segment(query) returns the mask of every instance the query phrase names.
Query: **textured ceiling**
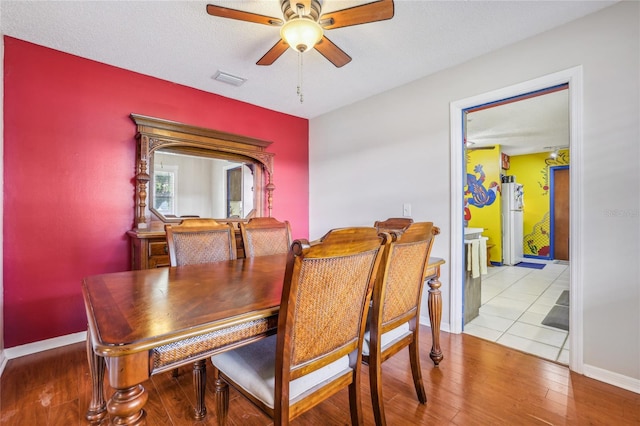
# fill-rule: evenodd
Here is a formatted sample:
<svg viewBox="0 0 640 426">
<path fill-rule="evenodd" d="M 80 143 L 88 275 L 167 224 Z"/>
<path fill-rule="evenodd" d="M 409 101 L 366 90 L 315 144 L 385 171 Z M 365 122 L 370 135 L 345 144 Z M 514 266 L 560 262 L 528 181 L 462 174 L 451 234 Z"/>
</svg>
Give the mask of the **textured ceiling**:
<svg viewBox="0 0 640 426">
<path fill-rule="evenodd" d="M 2 32 L 7 35 L 69 53 L 303 118 L 311 118 L 439 71 L 531 36 L 611 5 L 616 1 L 395 1 L 395 15 L 391 20 L 326 31 L 326 35 L 354 59 L 343 68 L 336 68 L 316 51 L 310 51 L 303 57 L 303 81 L 304 103 L 300 103 L 296 95 L 298 55 L 290 49 L 271 66 L 256 66 L 256 62 L 279 38 L 279 28 L 209 16 L 205 10 L 209 3 L 276 17 L 282 17 L 278 0 L 227 1 L 13 1 L 1 0 L 0 7 Z M 218 70 L 248 79 L 244 85 L 236 87 L 211 79 Z M 324 0 L 323 12 L 342 9 L 367 2 Z"/>
<path fill-rule="evenodd" d="M 569 130 L 569 90 L 563 90 L 468 113 L 467 118 L 467 140 L 470 148 L 475 148 L 500 145 L 502 152 L 511 155 L 519 155 L 537 152 L 551 152 L 555 149 L 568 148 L 570 135 Z"/>
</svg>

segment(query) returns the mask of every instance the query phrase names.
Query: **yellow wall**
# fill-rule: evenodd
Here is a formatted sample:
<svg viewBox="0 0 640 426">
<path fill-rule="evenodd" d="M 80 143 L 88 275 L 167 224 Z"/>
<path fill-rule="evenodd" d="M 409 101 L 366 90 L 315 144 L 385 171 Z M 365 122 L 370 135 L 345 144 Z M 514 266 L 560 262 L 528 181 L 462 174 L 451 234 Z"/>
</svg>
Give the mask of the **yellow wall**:
<svg viewBox="0 0 640 426">
<path fill-rule="evenodd" d="M 502 262 L 501 212 L 500 179 L 500 147 L 496 146 L 492 149 L 485 149 L 467 150 L 467 184 L 465 188 L 465 216 L 469 218 L 467 227 L 485 228 L 483 235 L 489 238 L 486 244 L 494 244 L 490 251 L 490 260 L 497 262 Z M 480 169 L 484 172 L 484 180 L 482 181 Z M 473 204 L 480 204 L 482 207 Z M 475 181 L 476 185 L 471 184 Z"/>
<path fill-rule="evenodd" d="M 465 217 L 468 221 L 468 227 L 485 228 L 483 235 L 489 238 L 488 243 L 494 245 L 490 252 L 490 260 L 494 262 L 502 262 L 501 194 L 500 190 L 501 174 L 515 176 L 516 182 L 523 184 L 525 205 L 524 210 L 524 234 L 523 249 L 524 255 L 549 258 L 550 233 L 550 182 L 549 167 L 569 165 L 569 150 L 562 150 L 556 159 L 551 159 L 548 152 L 510 157 L 510 169 L 501 170 L 500 147 L 496 146 L 492 149 L 467 150 L 467 186 L 465 186 Z M 481 175 L 480 168 L 484 174 L 484 181 Z M 469 178 L 473 187 L 469 188 Z"/>
<path fill-rule="evenodd" d="M 569 150 L 562 150 L 556 159 L 551 159 L 548 152 L 510 157 L 510 168 L 506 174 L 516 176 L 516 182 L 523 184 L 524 192 L 524 243 L 523 247 L 524 255 L 536 256 L 545 258 L 549 258 L 550 235 L 550 178 L 549 167 L 569 165 Z"/>
</svg>

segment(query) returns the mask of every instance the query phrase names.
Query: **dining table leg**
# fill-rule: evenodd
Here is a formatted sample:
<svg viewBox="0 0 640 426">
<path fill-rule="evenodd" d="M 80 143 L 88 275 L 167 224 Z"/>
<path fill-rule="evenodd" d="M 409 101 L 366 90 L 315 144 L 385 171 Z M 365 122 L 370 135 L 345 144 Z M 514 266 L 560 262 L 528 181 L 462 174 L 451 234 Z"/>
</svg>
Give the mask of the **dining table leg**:
<svg viewBox="0 0 640 426">
<path fill-rule="evenodd" d="M 106 408 L 106 403 L 104 397 L 104 385 L 105 363 L 104 358 L 96 354 L 93 349 L 90 332 L 87 332 L 86 349 L 92 385 L 92 392 L 90 404 L 85 416 L 86 420 L 91 424 L 97 424 L 101 423 L 107 413 Z"/>
<path fill-rule="evenodd" d="M 193 381 L 196 395 L 195 418 L 196 420 L 200 420 L 204 419 L 207 413 L 205 402 L 206 380 L 206 359 L 195 361 L 193 367 Z"/>
<path fill-rule="evenodd" d="M 148 398 L 148 394 L 142 385 L 138 384 L 124 389 L 117 389 L 107 404 L 108 411 L 111 416 L 112 424 L 116 425 L 139 426 L 146 425 L 146 413 L 143 408 Z"/>
<path fill-rule="evenodd" d="M 436 276 L 427 281 L 429 286 L 428 295 L 428 306 L 429 316 L 432 334 L 432 348 L 430 353 L 430 357 L 435 365 L 437 367 L 444 357 L 440 345 L 440 328 L 442 312 L 442 300 L 440 288 L 441 287 L 441 283 Z"/>
<path fill-rule="evenodd" d="M 144 408 L 149 396 L 142 384 L 150 378 L 150 367 L 149 351 L 138 351 L 124 355 L 110 356 L 105 356 L 110 387 L 116 390 L 107 403 L 107 410 L 110 416 L 111 424 L 118 425 L 140 426 L 146 424 L 146 413 Z"/>
</svg>

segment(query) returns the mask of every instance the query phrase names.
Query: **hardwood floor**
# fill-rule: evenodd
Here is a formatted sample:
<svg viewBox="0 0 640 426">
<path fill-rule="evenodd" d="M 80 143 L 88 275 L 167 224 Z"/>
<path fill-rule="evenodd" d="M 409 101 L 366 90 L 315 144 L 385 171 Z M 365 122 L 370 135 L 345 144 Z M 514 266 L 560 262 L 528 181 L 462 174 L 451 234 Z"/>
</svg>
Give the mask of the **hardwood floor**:
<svg viewBox="0 0 640 426">
<path fill-rule="evenodd" d="M 445 357 L 439 368 L 435 368 L 428 356 L 431 343 L 429 328 L 421 330 L 421 360 L 428 400 L 426 405 L 419 405 L 412 383 L 407 350 L 403 351 L 383 364 L 384 399 L 388 425 L 421 424 L 490 425 L 636 425 L 640 424 L 640 395 L 572 373 L 564 366 L 464 334 L 458 335 L 442 333 L 441 344 Z M 84 344 L 76 344 L 8 361 L 0 383 L 0 425 L 85 425 L 84 415 L 89 402 L 91 388 Z M 154 376 L 143 385 L 150 392 L 147 405 L 147 425 L 215 425 L 213 381 L 208 379 L 206 399 L 209 412 L 204 421 L 193 421 L 194 394 L 190 366 L 181 368 L 179 377 L 174 379 L 169 372 Z M 346 389 L 293 421 L 298 425 L 346 425 L 350 423 L 348 411 L 348 395 Z M 232 389 L 228 424 L 235 425 L 271 425 L 270 419 Z M 373 425 L 367 369 L 363 367 L 362 398 L 365 425 Z"/>
</svg>

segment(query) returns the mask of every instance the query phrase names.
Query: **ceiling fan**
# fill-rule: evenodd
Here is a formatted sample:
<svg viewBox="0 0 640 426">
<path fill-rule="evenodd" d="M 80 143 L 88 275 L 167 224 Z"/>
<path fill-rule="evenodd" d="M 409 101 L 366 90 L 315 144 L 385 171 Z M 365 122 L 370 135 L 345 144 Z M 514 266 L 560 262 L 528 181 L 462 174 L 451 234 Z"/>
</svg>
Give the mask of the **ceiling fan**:
<svg viewBox="0 0 640 426">
<path fill-rule="evenodd" d="M 332 12 L 321 14 L 321 0 L 280 0 L 283 15 L 283 19 L 266 16 L 209 4 L 207 8 L 207 13 L 214 16 L 262 24 L 281 28 L 280 33 L 281 38 L 263 57 L 258 60 L 257 65 L 271 65 L 290 47 L 297 51 L 302 53 L 314 48 L 337 67 L 341 67 L 350 62 L 352 58 L 327 38 L 324 34 L 324 30 L 328 30 L 367 23 L 391 19 L 394 14 L 394 7 L 393 0 L 381 0 Z"/>
</svg>

